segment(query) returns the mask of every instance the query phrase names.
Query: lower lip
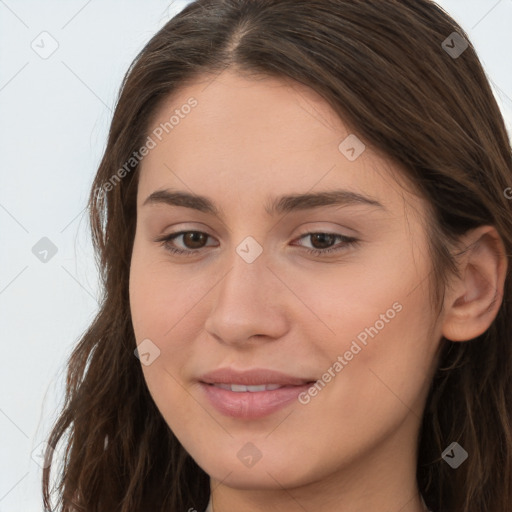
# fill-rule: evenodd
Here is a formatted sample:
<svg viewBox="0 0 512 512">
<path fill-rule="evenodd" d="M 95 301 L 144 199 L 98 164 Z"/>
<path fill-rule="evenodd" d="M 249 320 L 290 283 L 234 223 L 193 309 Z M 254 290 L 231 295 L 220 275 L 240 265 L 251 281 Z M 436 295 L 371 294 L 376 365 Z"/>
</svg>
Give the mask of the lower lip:
<svg viewBox="0 0 512 512">
<path fill-rule="evenodd" d="M 209 401 L 220 413 L 232 417 L 252 419 L 266 416 L 288 405 L 297 399 L 298 395 L 311 387 L 313 383 L 300 386 L 293 386 L 280 388 L 275 390 L 256 392 L 235 392 L 216 387 L 205 383 L 201 383 L 201 388 Z"/>
</svg>

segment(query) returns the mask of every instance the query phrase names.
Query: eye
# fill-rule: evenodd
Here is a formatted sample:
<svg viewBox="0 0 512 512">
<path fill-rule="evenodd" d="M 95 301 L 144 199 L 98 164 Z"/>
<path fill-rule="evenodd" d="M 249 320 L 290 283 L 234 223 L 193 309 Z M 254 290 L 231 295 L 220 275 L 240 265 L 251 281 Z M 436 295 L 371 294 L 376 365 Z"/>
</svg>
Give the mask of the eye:
<svg viewBox="0 0 512 512">
<path fill-rule="evenodd" d="M 182 231 L 173 233 L 157 239 L 155 241 L 160 243 L 165 249 L 174 254 L 188 256 L 193 255 L 201 251 L 207 239 L 212 237 L 206 233 L 197 231 Z M 309 237 L 313 244 L 322 246 L 326 245 L 329 247 L 320 247 L 306 248 L 306 252 L 313 255 L 320 256 L 333 253 L 337 253 L 346 250 L 359 242 L 356 238 L 334 233 L 315 232 L 311 232 L 302 235 L 298 240 Z M 175 240 L 183 236 L 182 242 L 185 246 L 190 245 L 184 249 L 175 246 Z M 339 240 L 338 246 L 331 247 L 335 240 Z"/>
<path fill-rule="evenodd" d="M 203 232 L 195 231 L 181 231 L 179 232 L 170 234 L 156 240 L 156 242 L 161 242 L 161 245 L 165 247 L 169 251 L 174 254 L 185 255 L 191 255 L 199 252 L 202 247 L 197 247 L 197 245 L 201 246 L 201 243 L 211 236 Z M 183 242 L 192 244 L 192 249 L 181 249 L 174 246 L 174 240 L 179 237 L 183 237 Z"/>
<path fill-rule="evenodd" d="M 356 245 L 358 241 L 356 238 L 334 233 L 315 232 L 311 232 L 302 235 L 298 240 L 309 237 L 313 244 L 319 244 L 320 246 L 327 245 L 330 247 L 324 248 L 317 248 L 307 249 L 308 253 L 313 255 L 320 256 L 333 253 L 337 253 L 345 250 L 352 246 Z M 335 240 L 339 240 L 341 245 L 333 246 L 329 245 L 334 242 Z"/>
</svg>

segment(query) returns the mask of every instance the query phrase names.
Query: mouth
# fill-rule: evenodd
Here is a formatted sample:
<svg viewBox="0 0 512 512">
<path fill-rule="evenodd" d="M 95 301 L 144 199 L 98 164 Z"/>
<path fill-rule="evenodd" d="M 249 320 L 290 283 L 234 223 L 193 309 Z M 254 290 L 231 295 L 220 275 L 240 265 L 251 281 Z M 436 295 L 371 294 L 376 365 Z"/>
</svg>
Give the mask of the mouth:
<svg viewBox="0 0 512 512">
<path fill-rule="evenodd" d="M 297 401 L 297 397 L 303 392 L 307 391 L 316 380 L 308 378 L 304 379 L 268 369 L 255 369 L 243 371 L 237 371 L 230 368 L 222 368 L 204 375 L 199 380 L 201 389 L 209 404 L 222 414 L 231 418 L 246 419 L 254 419 L 267 416 Z"/>
<path fill-rule="evenodd" d="M 226 367 L 228 368 L 220 368 L 203 375 L 199 378 L 200 382 L 207 384 L 220 385 L 228 385 L 233 387 L 242 386 L 249 388 L 254 388 L 255 393 L 262 389 L 255 389 L 264 386 L 277 386 L 281 387 L 292 386 L 301 386 L 316 381 L 316 379 L 298 377 L 274 370 L 257 368 L 253 369 L 241 371 Z M 244 389 L 240 391 L 253 391 L 250 389 Z M 236 388 L 231 391 L 238 391 Z"/>
<path fill-rule="evenodd" d="M 215 383 L 208 383 L 202 382 L 204 384 L 237 393 L 248 392 L 254 393 L 266 391 L 273 391 L 278 389 L 287 388 L 293 388 L 298 386 L 296 385 L 265 384 L 259 385 L 245 385 L 237 384 Z M 316 381 L 310 381 L 301 385 L 311 385 Z"/>
</svg>

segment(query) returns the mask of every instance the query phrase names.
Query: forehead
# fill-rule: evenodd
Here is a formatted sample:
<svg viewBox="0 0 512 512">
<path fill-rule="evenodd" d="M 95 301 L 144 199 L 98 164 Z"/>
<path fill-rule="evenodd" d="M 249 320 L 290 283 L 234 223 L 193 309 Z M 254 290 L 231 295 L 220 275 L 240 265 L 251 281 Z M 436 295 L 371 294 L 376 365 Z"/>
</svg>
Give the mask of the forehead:
<svg viewBox="0 0 512 512">
<path fill-rule="evenodd" d="M 153 190 L 169 187 L 183 189 L 196 194 L 215 197 L 222 201 L 232 199 L 247 206 L 253 202 L 260 205 L 269 195 L 341 188 L 376 197 L 380 195 L 383 203 L 391 203 L 394 197 L 403 197 L 404 192 L 390 175 L 396 172 L 389 161 L 377 155 L 361 141 L 347 127 L 321 96 L 311 89 L 291 80 L 283 80 L 273 77 L 246 78 L 235 72 L 225 72 L 216 76 L 206 75 L 178 90 L 163 102 L 153 118 L 148 133 L 156 144 L 140 164 L 139 206 Z M 361 153 L 355 161 L 347 158 L 343 144 L 348 139 Z"/>
<path fill-rule="evenodd" d="M 345 126 L 324 100 L 313 90 L 289 79 L 279 79 L 275 77 L 246 78 L 235 71 L 226 71 L 217 76 L 206 75 L 174 92 L 159 108 L 152 123 L 153 127 L 168 126 L 162 137 L 186 143 L 198 150 L 221 138 L 244 143 L 238 147 L 230 147 L 226 144 L 216 147 L 216 154 L 234 153 L 238 150 L 247 151 L 269 148 L 271 142 L 279 142 L 283 152 L 287 148 L 304 151 L 329 142 L 326 137 L 334 143 L 346 130 Z M 192 108 L 187 107 L 190 102 L 197 103 Z M 169 120 L 175 115 L 170 128 Z M 273 143 L 273 149 L 278 150 Z"/>
</svg>

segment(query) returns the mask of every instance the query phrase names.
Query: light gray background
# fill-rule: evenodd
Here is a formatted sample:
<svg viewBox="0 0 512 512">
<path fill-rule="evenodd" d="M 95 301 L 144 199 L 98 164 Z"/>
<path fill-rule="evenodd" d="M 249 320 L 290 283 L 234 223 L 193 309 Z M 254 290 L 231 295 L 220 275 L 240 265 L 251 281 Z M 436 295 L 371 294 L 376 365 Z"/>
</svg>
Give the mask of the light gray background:
<svg viewBox="0 0 512 512">
<path fill-rule="evenodd" d="M 66 359 L 97 310 L 98 280 L 84 209 L 92 180 L 104 149 L 113 106 L 123 75 L 138 51 L 166 22 L 188 2 L 102 0 L 56 2 L 0 0 L 0 141 L 1 146 L 0 223 L 0 313 L 1 339 L 0 394 L 0 512 L 42 511 L 40 484 L 41 472 L 37 456 L 52 424 L 63 398 Z M 438 1 L 466 30 L 480 55 L 512 134 L 512 0 L 442 0 Z M 58 252 L 45 263 L 33 255 L 32 248 L 43 237 L 50 238 Z M 52 44 L 59 46 L 48 59 L 44 53 L 52 50 Z"/>
</svg>

